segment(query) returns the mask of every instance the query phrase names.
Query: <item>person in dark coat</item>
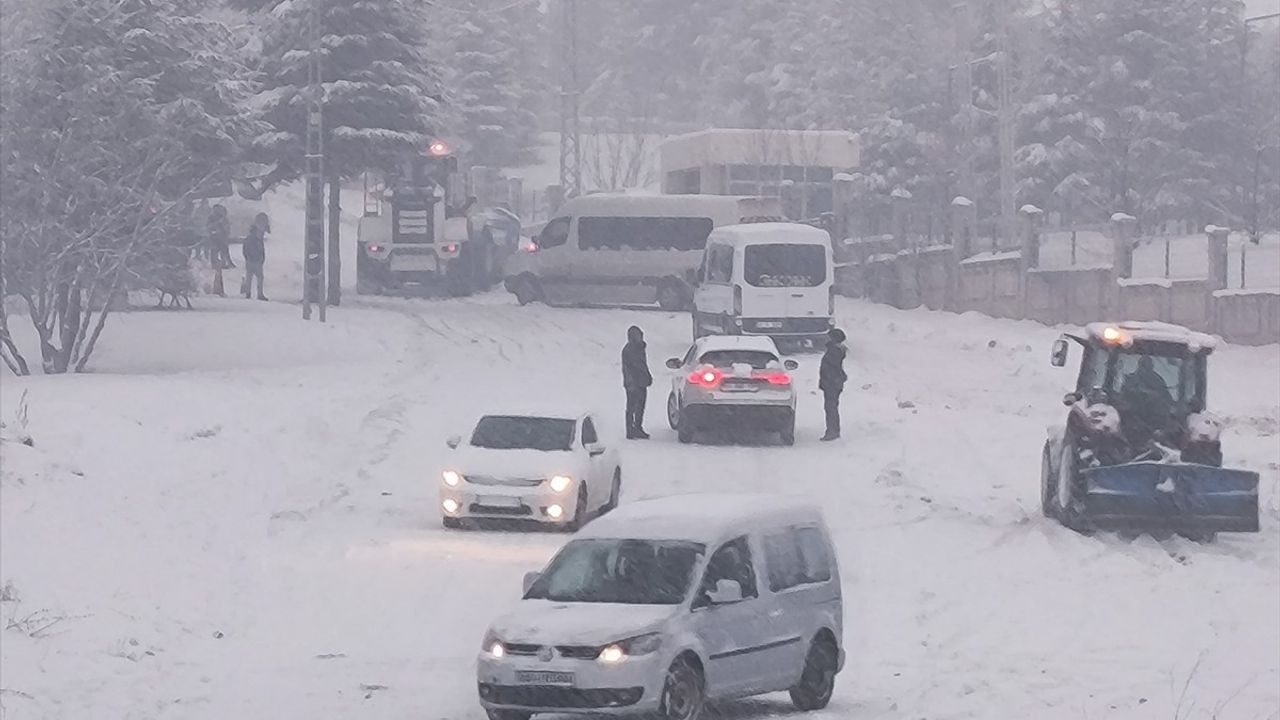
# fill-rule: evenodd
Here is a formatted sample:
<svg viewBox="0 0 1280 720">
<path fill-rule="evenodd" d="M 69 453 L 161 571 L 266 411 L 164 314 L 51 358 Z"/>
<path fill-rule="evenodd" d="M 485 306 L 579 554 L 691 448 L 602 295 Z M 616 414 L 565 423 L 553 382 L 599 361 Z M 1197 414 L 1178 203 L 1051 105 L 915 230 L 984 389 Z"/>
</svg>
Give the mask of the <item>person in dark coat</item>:
<svg viewBox="0 0 1280 720">
<path fill-rule="evenodd" d="M 246 268 L 241 290 L 245 298 L 249 298 L 253 285 L 253 279 L 257 279 L 257 299 L 267 301 L 263 291 L 263 284 L 265 257 L 265 235 L 268 225 L 266 215 L 260 213 L 255 219 L 244 240 L 242 250 Z"/>
<path fill-rule="evenodd" d="M 226 209 L 223 205 L 219 204 L 214 206 L 210 212 L 207 222 L 207 236 L 211 258 L 211 262 L 214 272 L 213 293 L 219 296 L 224 296 L 223 269 L 233 266 L 230 261 L 229 247 L 230 235 L 230 225 Z"/>
<path fill-rule="evenodd" d="M 823 392 L 826 421 L 826 431 L 821 440 L 830 441 L 840 438 L 841 424 L 839 410 L 840 397 L 848 377 L 843 366 L 847 351 L 844 344 L 846 337 L 843 331 L 837 328 L 828 331 L 828 344 L 820 362 L 819 389 Z"/>
<path fill-rule="evenodd" d="M 621 352 L 623 380 L 623 384 L 626 394 L 626 430 L 628 439 L 647 439 L 651 437 L 643 430 L 643 423 L 648 389 L 652 384 L 652 376 L 649 369 L 643 332 L 638 326 L 631 326 L 628 330 L 628 340 Z"/>
</svg>

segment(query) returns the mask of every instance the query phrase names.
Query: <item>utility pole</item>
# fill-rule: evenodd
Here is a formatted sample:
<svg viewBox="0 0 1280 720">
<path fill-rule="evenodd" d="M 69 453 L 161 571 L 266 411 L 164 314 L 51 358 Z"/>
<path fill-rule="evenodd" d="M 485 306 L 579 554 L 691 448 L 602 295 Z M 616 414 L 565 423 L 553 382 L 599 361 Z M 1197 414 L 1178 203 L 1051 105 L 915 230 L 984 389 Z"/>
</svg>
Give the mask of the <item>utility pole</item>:
<svg viewBox="0 0 1280 720">
<path fill-rule="evenodd" d="M 971 200 L 974 196 L 972 158 L 974 134 L 973 127 L 973 87 L 971 35 L 971 17 L 970 8 L 967 2 L 959 2 L 952 6 L 955 15 L 957 42 L 960 52 L 960 61 L 958 65 L 961 72 L 961 79 L 959 92 L 963 100 L 961 107 L 961 143 L 959 178 L 959 194 Z"/>
<path fill-rule="evenodd" d="M 309 0 L 307 15 L 309 43 L 308 66 L 308 96 L 306 138 L 306 176 L 303 304 L 303 319 L 310 320 L 312 316 L 312 303 L 318 303 L 320 322 L 326 321 L 326 304 L 323 278 L 324 266 L 324 195 L 322 116 L 322 85 L 321 80 L 319 0 Z"/>
<path fill-rule="evenodd" d="M 1010 8 L 1007 0 L 999 0 L 997 40 L 998 109 L 999 180 L 1001 231 L 1004 247 L 1009 248 L 1016 246 L 1017 234 L 1016 204 L 1014 184 L 1014 125 L 1011 92 L 1009 39 Z"/>
<path fill-rule="evenodd" d="M 579 196 L 581 189 L 580 118 L 580 98 L 578 77 L 577 28 L 577 0 L 560 0 L 562 28 L 561 39 L 560 98 L 560 159 L 559 176 L 564 198 Z"/>
</svg>

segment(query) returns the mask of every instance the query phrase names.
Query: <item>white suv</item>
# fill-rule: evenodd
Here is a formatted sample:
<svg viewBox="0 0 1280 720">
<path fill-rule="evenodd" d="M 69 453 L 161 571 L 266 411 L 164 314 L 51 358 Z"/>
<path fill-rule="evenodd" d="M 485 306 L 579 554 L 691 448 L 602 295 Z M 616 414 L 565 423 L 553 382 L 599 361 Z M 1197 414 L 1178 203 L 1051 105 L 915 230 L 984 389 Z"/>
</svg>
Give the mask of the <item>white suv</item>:
<svg viewBox="0 0 1280 720">
<path fill-rule="evenodd" d="M 790 373 L 799 366 L 794 360 L 783 361 L 773 340 L 763 336 L 710 336 L 696 340 L 683 358 L 671 358 L 666 363 L 668 368 L 679 371 L 673 378 L 667 405 L 668 422 L 682 443 L 693 442 L 698 432 L 716 427 L 752 427 L 779 433 L 785 445 L 794 444 L 796 396 Z"/>
<path fill-rule="evenodd" d="M 534 713 L 655 713 L 666 720 L 698 720 L 709 701 L 788 690 L 799 710 L 822 709 L 831 699 L 836 675 L 843 666 L 841 585 L 835 556 L 821 512 L 809 504 L 778 496 L 733 494 L 676 496 L 632 503 L 592 525 L 559 551 L 543 572 L 526 575 L 524 599 L 486 632 L 477 666 L 479 696 L 491 720 L 527 720 Z"/>
</svg>

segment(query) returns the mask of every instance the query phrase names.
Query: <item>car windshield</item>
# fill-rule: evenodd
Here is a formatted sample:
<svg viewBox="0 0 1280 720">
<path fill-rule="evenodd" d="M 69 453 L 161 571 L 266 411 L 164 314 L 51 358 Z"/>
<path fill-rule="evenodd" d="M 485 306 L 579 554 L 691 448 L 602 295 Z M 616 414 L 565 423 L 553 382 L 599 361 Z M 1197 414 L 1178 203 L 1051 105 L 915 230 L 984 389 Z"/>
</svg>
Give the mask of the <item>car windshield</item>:
<svg viewBox="0 0 1280 720">
<path fill-rule="evenodd" d="M 779 362 L 777 356 L 766 351 L 748 350 L 715 350 L 704 353 L 699 360 L 700 364 L 721 368 L 727 368 L 739 364 L 746 364 L 757 370 L 763 370 Z"/>
<path fill-rule="evenodd" d="M 705 550 L 703 545 L 691 542 L 620 539 L 592 539 L 572 541 L 556 555 L 546 570 L 530 588 L 524 598 L 568 602 L 674 605 L 683 601 L 691 584 L 694 567 Z"/>
<path fill-rule="evenodd" d="M 473 447 L 491 449 L 529 449 L 545 451 L 567 451 L 571 449 L 574 439 L 576 422 L 570 419 L 515 416 L 486 416 L 479 421 L 469 442 Z"/>
<path fill-rule="evenodd" d="M 1116 356 L 1110 391 L 1136 403 L 1140 400 L 1160 402 L 1166 405 L 1191 401 L 1195 392 L 1193 359 L 1185 357 L 1132 353 L 1120 353 Z"/>
<path fill-rule="evenodd" d="M 747 283 L 756 287 L 816 287 L 826 281 L 826 250 L 819 245 L 775 244 L 747 245 L 744 256 L 744 275 Z"/>
</svg>

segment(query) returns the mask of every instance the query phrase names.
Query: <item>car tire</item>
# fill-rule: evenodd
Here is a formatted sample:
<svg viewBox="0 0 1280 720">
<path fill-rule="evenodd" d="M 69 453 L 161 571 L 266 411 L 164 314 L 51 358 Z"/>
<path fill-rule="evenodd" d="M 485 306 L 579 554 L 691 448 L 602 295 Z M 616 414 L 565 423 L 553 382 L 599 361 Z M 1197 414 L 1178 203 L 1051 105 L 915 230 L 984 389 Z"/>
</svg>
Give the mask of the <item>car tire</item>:
<svg viewBox="0 0 1280 720">
<path fill-rule="evenodd" d="M 463 527 L 461 518 L 446 517 L 442 519 L 442 525 L 447 529 L 457 530 Z"/>
<path fill-rule="evenodd" d="M 795 443 L 795 424 L 793 419 L 785 428 L 780 431 L 780 435 L 783 445 L 788 446 L 793 446 Z"/>
<path fill-rule="evenodd" d="M 460 256 L 446 267 L 445 274 L 445 284 L 446 290 L 451 297 L 458 298 L 464 297 L 472 293 L 471 280 L 472 272 L 471 268 L 472 262 L 471 254 L 464 243 Z"/>
<path fill-rule="evenodd" d="M 608 501 L 601 511 L 601 515 L 608 513 L 617 508 L 620 500 L 622 477 L 622 472 L 620 468 L 616 468 L 614 473 L 611 486 L 610 496 Z"/>
<path fill-rule="evenodd" d="M 1057 471 L 1053 463 L 1051 443 L 1046 440 L 1042 454 L 1041 503 L 1042 515 L 1049 519 L 1057 519 L 1055 501 L 1057 491 L 1056 475 Z"/>
<path fill-rule="evenodd" d="M 692 424 L 686 420 L 679 423 L 676 429 L 678 442 L 682 444 L 690 444 L 694 442 L 695 438 L 695 429 Z"/>
<path fill-rule="evenodd" d="M 540 298 L 541 294 L 535 280 L 527 276 L 523 276 L 516 278 L 513 282 L 513 292 L 519 305 L 524 306 L 537 302 Z"/>
<path fill-rule="evenodd" d="M 673 393 L 669 395 L 667 403 L 667 418 L 669 426 L 672 430 L 678 430 L 680 422 L 678 401 Z"/>
<path fill-rule="evenodd" d="M 493 709 L 486 709 L 488 720 L 530 720 L 532 713 L 524 711 Z"/>
<path fill-rule="evenodd" d="M 685 284 L 675 278 L 667 278 L 661 282 L 657 290 L 657 304 L 663 311 L 678 311 L 688 308 L 688 293 Z"/>
<path fill-rule="evenodd" d="M 573 518 L 565 524 L 565 530 L 569 532 L 577 532 L 586 524 L 588 516 L 588 492 L 585 484 L 580 484 Z"/>
<path fill-rule="evenodd" d="M 805 660 L 800 682 L 790 689 L 789 693 L 793 703 L 798 710 L 811 711 L 823 709 L 829 704 L 833 693 L 836 674 L 838 670 L 838 651 L 829 639 L 821 638 L 813 642 Z"/>
<path fill-rule="evenodd" d="M 683 659 L 677 659 L 669 669 L 661 692 L 658 717 L 662 720 L 698 720 L 703 716 L 706 705 L 705 682 L 701 671 Z"/>
</svg>

